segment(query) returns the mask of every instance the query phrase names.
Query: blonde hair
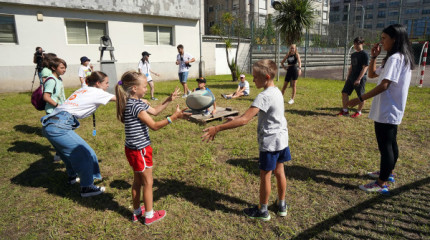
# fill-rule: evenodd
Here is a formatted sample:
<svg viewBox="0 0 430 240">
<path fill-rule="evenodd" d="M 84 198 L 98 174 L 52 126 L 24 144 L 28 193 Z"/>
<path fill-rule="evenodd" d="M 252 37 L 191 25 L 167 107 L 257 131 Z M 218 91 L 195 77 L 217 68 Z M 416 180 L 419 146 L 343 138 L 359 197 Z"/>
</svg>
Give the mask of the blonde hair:
<svg viewBox="0 0 430 240">
<path fill-rule="evenodd" d="M 274 61 L 267 59 L 263 59 L 258 61 L 253 64 L 253 71 L 258 74 L 264 76 L 269 75 L 271 80 L 272 79 L 276 76 L 277 68 L 276 64 Z"/>
<path fill-rule="evenodd" d="M 291 44 L 290 47 L 290 49 L 288 53 L 288 56 L 292 55 L 291 47 L 293 46 L 294 48 L 294 54 L 297 56 L 298 55 L 297 48 L 296 44 Z"/>
<path fill-rule="evenodd" d="M 127 100 L 130 96 L 131 91 L 133 86 L 137 86 L 141 84 L 140 79 L 143 77 L 146 81 L 146 76 L 138 72 L 132 71 L 128 71 L 123 74 L 120 81 L 118 83 L 115 88 L 116 101 L 117 115 L 117 119 L 123 123 L 124 123 L 124 114 L 127 101 Z"/>
</svg>

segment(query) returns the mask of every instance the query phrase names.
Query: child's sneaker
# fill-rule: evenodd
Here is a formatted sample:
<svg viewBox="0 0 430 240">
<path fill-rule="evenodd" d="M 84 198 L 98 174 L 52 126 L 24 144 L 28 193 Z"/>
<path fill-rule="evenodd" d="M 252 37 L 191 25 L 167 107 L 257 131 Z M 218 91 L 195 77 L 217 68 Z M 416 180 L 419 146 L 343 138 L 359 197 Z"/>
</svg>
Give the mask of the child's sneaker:
<svg viewBox="0 0 430 240">
<path fill-rule="evenodd" d="M 351 118 L 356 118 L 362 115 L 362 113 L 356 112 L 352 115 L 351 114 Z"/>
<path fill-rule="evenodd" d="M 71 185 L 72 185 L 76 183 L 80 182 L 80 178 L 78 176 L 74 176 L 72 177 L 68 177 L 68 181 L 67 183 Z"/>
<path fill-rule="evenodd" d="M 348 111 L 344 112 L 346 111 L 341 110 L 337 115 L 338 116 L 349 116 L 349 115 Z"/>
<path fill-rule="evenodd" d="M 382 187 L 377 184 L 377 181 L 362 185 L 360 185 L 359 188 L 364 191 L 369 192 L 378 192 L 382 194 L 389 194 L 388 186 L 385 185 L 383 186 Z"/>
<path fill-rule="evenodd" d="M 162 219 L 166 216 L 166 211 L 164 210 L 160 210 L 158 211 L 154 211 L 154 214 L 152 218 L 145 218 L 144 224 L 146 225 L 150 225 Z"/>
<path fill-rule="evenodd" d="M 376 179 L 379 178 L 380 172 L 381 171 L 377 171 L 373 172 L 368 172 L 367 175 L 372 178 Z M 389 179 L 388 177 L 388 182 L 395 183 L 395 174 L 390 174 Z"/>
<path fill-rule="evenodd" d="M 142 217 L 145 211 L 145 207 L 143 204 L 141 207 L 141 213 L 137 215 L 133 213 L 132 218 L 132 222 L 137 222 L 139 219 L 140 218 Z"/>
<path fill-rule="evenodd" d="M 294 104 L 294 99 L 290 99 L 288 102 L 288 104 L 291 104 L 289 105 Z"/>
<path fill-rule="evenodd" d="M 260 219 L 264 221 L 267 221 L 271 219 L 270 215 L 268 211 L 261 212 L 258 207 L 259 206 L 256 206 L 252 208 L 247 208 L 243 210 L 243 211 L 247 217 L 254 219 Z"/>
<path fill-rule="evenodd" d="M 151 100 L 158 100 L 158 98 L 152 97 L 151 96 Z"/>
<path fill-rule="evenodd" d="M 105 191 L 105 187 L 100 187 L 93 185 L 86 187 L 81 187 L 81 195 L 82 197 L 86 197 L 95 196 L 101 194 Z"/>
<path fill-rule="evenodd" d="M 287 211 L 288 205 L 286 204 L 282 206 L 278 205 L 277 204 L 278 208 L 277 215 L 281 217 L 283 217 L 287 216 Z"/>
</svg>

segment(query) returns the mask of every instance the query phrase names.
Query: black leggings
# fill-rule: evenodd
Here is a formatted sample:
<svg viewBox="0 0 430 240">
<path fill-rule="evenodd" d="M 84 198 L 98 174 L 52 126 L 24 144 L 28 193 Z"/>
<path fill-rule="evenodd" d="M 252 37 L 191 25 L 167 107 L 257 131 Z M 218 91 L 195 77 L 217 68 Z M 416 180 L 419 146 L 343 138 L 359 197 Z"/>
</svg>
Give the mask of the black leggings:
<svg viewBox="0 0 430 240">
<path fill-rule="evenodd" d="M 375 131 L 379 149 L 381 157 L 380 170 L 380 174 L 379 179 L 383 181 L 387 181 L 395 166 L 398 158 L 399 152 L 396 138 L 397 136 L 397 125 L 381 123 L 375 122 Z"/>
</svg>

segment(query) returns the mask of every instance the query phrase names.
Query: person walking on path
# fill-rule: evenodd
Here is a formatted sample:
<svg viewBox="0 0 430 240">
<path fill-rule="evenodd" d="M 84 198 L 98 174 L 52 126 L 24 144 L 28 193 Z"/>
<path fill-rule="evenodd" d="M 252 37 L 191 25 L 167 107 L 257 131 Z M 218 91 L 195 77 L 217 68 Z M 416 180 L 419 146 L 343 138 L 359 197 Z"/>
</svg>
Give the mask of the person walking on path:
<svg viewBox="0 0 430 240">
<path fill-rule="evenodd" d="M 374 97 L 369 116 L 374 122 L 375 132 L 380 154 L 380 167 L 379 171 L 369 172 L 368 175 L 373 178 L 377 178 L 377 180 L 364 185 L 360 185 L 359 188 L 367 192 L 372 192 L 389 193 L 390 183 L 394 182 L 394 176 L 393 172 L 399 156 L 399 151 L 397 141 L 397 129 L 401 122 L 404 115 L 411 78 L 411 70 L 415 68 L 413 53 L 406 29 L 403 25 L 395 24 L 383 29 L 381 36 L 381 42 L 374 45 L 371 51 L 371 59 L 369 67 L 369 77 L 373 78 L 378 76 L 378 85 L 370 91 L 348 102 L 347 106 L 354 106 L 363 102 L 367 99 Z M 381 51 L 381 46 L 387 53 L 382 62 L 382 66 L 376 68 L 376 59 L 379 55 Z"/>
<path fill-rule="evenodd" d="M 151 73 L 157 76 L 158 77 L 161 75 L 157 73 L 152 71 L 150 65 L 149 61 L 149 57 L 151 54 L 146 51 L 145 51 L 143 52 L 142 53 L 142 58 L 139 62 L 138 67 L 138 71 L 141 73 L 146 76 L 149 87 L 150 85 L 151 91 L 150 89 L 151 96 L 151 100 L 158 100 L 158 99 L 154 97 L 154 90 L 155 92 L 154 83 L 151 74 Z"/>
<path fill-rule="evenodd" d="M 347 103 L 351 94 L 354 89 L 359 97 L 365 93 L 365 86 L 367 79 L 367 73 L 369 62 L 369 57 L 367 53 L 363 49 L 364 39 L 361 37 L 356 37 L 354 40 L 354 46 L 355 52 L 351 56 L 351 66 L 349 67 L 347 80 L 342 91 L 342 107 L 341 111 L 336 115 L 341 116 L 349 116 L 348 110 Z M 354 118 L 358 117 L 362 115 L 362 111 L 365 101 L 364 101 L 360 103 L 359 102 L 357 110 L 351 117 Z"/>
<path fill-rule="evenodd" d="M 288 85 L 289 82 L 292 89 L 292 95 L 291 99 L 288 101 L 288 104 L 292 104 L 294 103 L 294 99 L 296 95 L 296 83 L 298 78 L 301 74 L 301 60 L 295 44 L 292 44 L 288 53 L 283 59 L 281 62 L 281 66 L 287 71 L 285 78 L 285 81 L 281 91 L 283 96 Z M 287 60 L 287 66 L 284 65 Z"/>
<path fill-rule="evenodd" d="M 177 47 L 178 53 L 176 61 L 176 65 L 179 65 L 179 69 L 178 73 L 179 79 L 183 87 L 184 91 L 183 98 L 186 98 L 191 92 L 188 87 L 187 84 L 189 69 L 191 66 L 190 62 L 191 63 L 195 61 L 195 58 L 190 54 L 186 52 L 184 52 L 184 46 L 180 43 Z"/>
</svg>

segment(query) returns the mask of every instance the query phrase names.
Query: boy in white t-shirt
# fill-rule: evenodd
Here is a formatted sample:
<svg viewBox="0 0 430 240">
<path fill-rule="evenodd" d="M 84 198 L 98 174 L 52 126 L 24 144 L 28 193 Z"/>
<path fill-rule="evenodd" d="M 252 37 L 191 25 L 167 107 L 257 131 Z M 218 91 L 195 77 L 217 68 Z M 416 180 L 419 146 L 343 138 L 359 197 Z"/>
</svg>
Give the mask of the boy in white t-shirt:
<svg viewBox="0 0 430 240">
<path fill-rule="evenodd" d="M 243 96 L 248 96 L 250 93 L 250 87 L 248 81 L 245 80 L 245 76 L 246 75 L 242 74 L 240 76 L 240 81 L 236 90 L 233 94 L 227 94 L 229 95 L 221 94 L 221 95 L 223 98 L 228 99 L 237 98 Z"/>
<path fill-rule="evenodd" d="M 84 56 L 80 58 L 81 65 L 78 72 L 79 79 L 81 83 L 81 86 L 87 85 L 86 82 L 86 77 L 90 76 L 93 70 L 93 66 L 90 64 L 90 60 L 88 57 Z"/>
<path fill-rule="evenodd" d="M 282 217 L 287 216 L 287 207 L 285 199 L 286 187 L 286 179 L 284 169 L 284 162 L 291 160 L 291 156 L 288 141 L 288 135 L 287 122 L 284 111 L 284 102 L 282 93 L 275 85 L 273 80 L 277 71 L 276 63 L 271 60 L 263 59 L 253 64 L 253 75 L 255 84 L 257 88 L 265 88 L 258 95 L 248 110 L 239 117 L 227 119 L 231 121 L 202 130 L 206 133 L 202 137 L 202 141 L 209 141 L 214 139 L 216 134 L 221 131 L 238 127 L 245 125 L 258 114 L 257 136 L 259 148 L 260 190 L 259 206 L 244 209 L 244 212 L 249 218 L 260 219 L 267 222 L 271 218 L 268 210 L 268 205 L 271 189 L 271 174 L 273 172 L 277 180 L 278 200 L 277 198 L 278 215 Z"/>
</svg>

